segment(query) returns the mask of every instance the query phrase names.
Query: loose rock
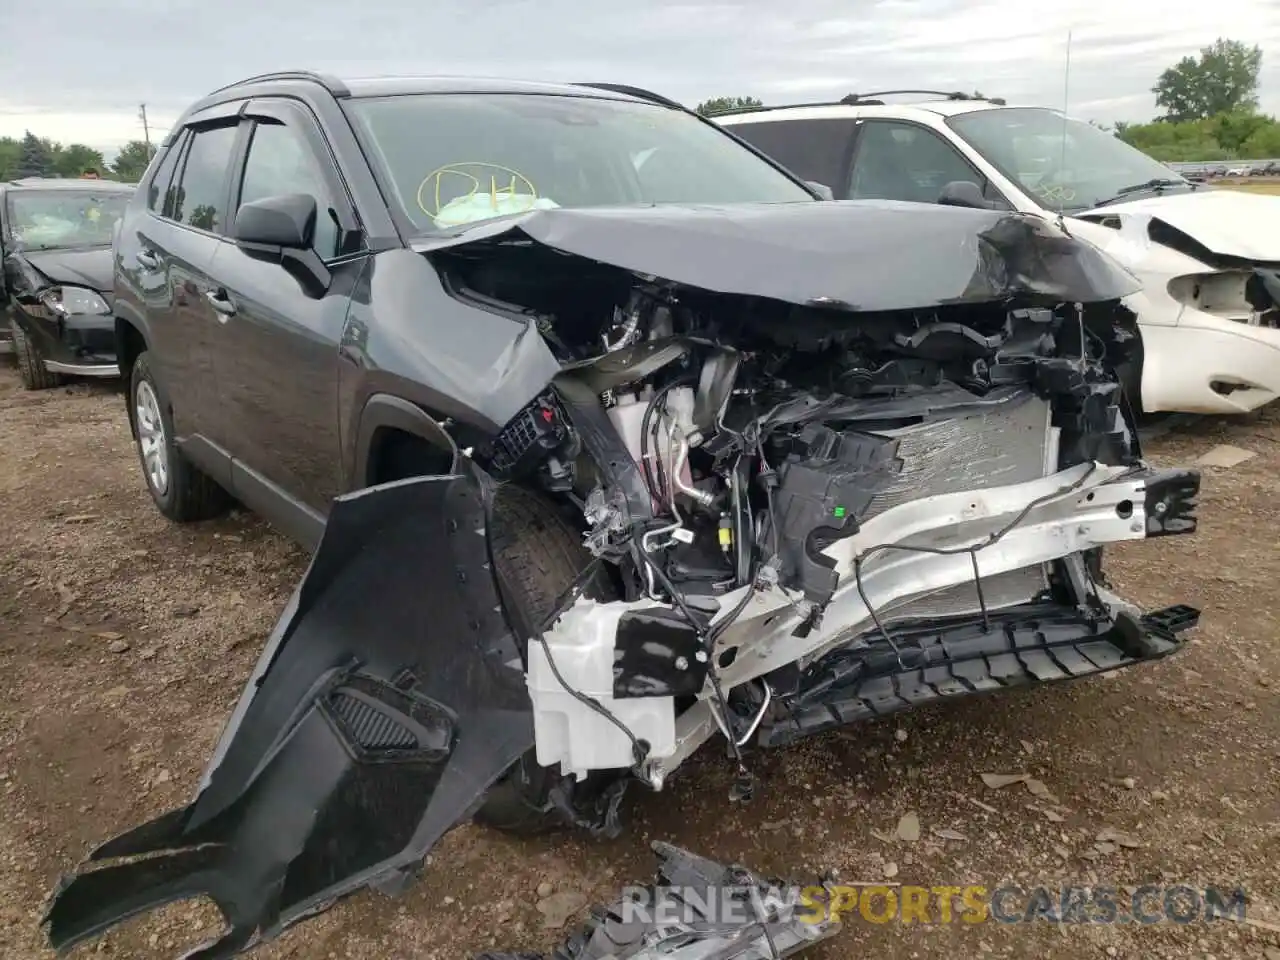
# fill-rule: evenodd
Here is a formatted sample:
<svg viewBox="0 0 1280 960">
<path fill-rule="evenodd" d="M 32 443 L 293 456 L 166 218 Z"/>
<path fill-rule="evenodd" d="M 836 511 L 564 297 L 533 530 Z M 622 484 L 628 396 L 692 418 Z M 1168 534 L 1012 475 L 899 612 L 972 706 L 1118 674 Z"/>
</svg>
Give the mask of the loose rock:
<svg viewBox="0 0 1280 960">
<path fill-rule="evenodd" d="M 919 841 L 921 830 L 918 815 L 913 811 L 902 816 L 897 826 L 896 834 L 899 839 L 905 842 L 913 843 Z"/>
<path fill-rule="evenodd" d="M 562 891 L 543 898 L 536 904 L 536 908 L 543 917 L 543 927 L 547 929 L 562 928 L 572 915 L 586 905 L 588 899 L 582 893 L 575 891 Z"/>
<path fill-rule="evenodd" d="M 986 786 L 991 789 L 1001 789 L 1010 785 L 1027 781 L 1030 777 L 1028 773 L 1006 774 L 982 773 L 981 778 Z"/>
</svg>

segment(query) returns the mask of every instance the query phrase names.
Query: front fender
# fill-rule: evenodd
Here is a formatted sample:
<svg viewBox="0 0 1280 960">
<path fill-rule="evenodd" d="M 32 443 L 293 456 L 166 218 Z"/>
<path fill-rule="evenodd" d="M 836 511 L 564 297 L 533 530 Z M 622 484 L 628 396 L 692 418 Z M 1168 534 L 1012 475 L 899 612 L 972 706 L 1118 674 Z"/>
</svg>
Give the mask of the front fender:
<svg viewBox="0 0 1280 960">
<path fill-rule="evenodd" d="M 494 576 L 486 533 L 493 485 L 477 471 L 469 475 L 405 480 L 337 498 L 311 566 L 277 626 L 223 735 L 193 803 L 127 832 L 93 851 L 91 862 L 148 854 L 147 858 L 86 870 L 59 885 L 47 915 L 51 945 L 62 950 L 132 916 L 173 901 L 207 894 L 229 924 L 224 936 L 186 955 L 206 959 L 230 957 L 367 884 L 391 890 L 401 884 L 444 833 L 469 816 L 486 791 L 533 742 L 532 718 L 520 663 Z"/>
</svg>

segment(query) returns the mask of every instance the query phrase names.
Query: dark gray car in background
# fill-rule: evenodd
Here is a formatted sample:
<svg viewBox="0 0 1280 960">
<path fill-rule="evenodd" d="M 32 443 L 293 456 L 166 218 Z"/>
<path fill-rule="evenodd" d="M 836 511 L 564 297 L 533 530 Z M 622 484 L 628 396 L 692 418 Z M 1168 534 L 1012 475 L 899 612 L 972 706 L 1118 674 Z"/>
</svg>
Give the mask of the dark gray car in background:
<svg viewBox="0 0 1280 960">
<path fill-rule="evenodd" d="M 115 229 L 135 186 L 102 180 L 28 178 L 0 183 L 0 307 L 3 311 L 0 353 L 6 341 L 15 356 L 24 385 L 33 390 L 57 386 L 65 376 L 117 377 L 113 313 L 111 245 Z"/>
</svg>

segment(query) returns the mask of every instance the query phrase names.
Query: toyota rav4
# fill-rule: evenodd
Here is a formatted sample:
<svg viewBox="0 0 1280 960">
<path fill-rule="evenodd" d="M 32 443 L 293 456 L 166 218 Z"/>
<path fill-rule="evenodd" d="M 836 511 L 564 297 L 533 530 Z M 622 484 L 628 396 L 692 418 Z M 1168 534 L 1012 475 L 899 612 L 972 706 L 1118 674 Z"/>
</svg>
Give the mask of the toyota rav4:
<svg viewBox="0 0 1280 960">
<path fill-rule="evenodd" d="M 364 885 L 397 890 L 444 832 L 470 816 L 513 830 L 566 822 L 610 834 L 628 782 L 657 789 L 703 742 L 723 736 L 738 771 L 734 797 L 749 796 L 751 751 L 932 701 L 1098 674 L 1172 654 L 1198 613 L 1186 607 L 1143 614 L 1105 588 L 1099 564 L 1103 545 L 1192 531 L 1198 474 L 1147 467 L 1116 373 L 1138 345 L 1135 318 L 1120 302 L 1137 284 L 1106 255 L 1036 215 L 908 204 L 832 202 L 717 126 L 659 96 L 620 86 L 415 79 L 350 81 L 287 73 L 245 81 L 204 98 L 181 118 L 144 177 L 116 240 L 115 325 L 145 481 L 160 511 L 179 522 L 212 517 L 234 496 L 315 550 L 309 571 L 269 639 L 193 801 L 96 849 L 97 866 L 60 886 L 49 915 L 52 942 L 64 947 L 154 905 L 207 893 L 227 917 L 228 930 L 198 957 L 228 957 Z"/>
</svg>

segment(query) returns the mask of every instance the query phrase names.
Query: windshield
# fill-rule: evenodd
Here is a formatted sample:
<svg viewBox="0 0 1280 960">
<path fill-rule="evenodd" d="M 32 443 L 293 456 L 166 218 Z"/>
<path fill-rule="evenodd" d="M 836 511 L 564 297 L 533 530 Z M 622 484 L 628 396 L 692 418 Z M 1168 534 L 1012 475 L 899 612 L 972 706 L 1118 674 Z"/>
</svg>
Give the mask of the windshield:
<svg viewBox="0 0 1280 960">
<path fill-rule="evenodd" d="M 1115 199 L 1124 191 L 1153 181 L 1174 180 L 1174 189 L 1191 189 L 1175 170 L 1157 161 L 1105 131 L 1087 123 L 1063 117 L 1059 112 L 1041 108 L 1002 108 L 955 115 L 946 121 L 955 131 L 994 166 L 1047 209 L 1079 212 Z"/>
<path fill-rule="evenodd" d="M 346 106 L 370 147 L 404 215 L 423 233 L 447 231 L 466 223 L 533 209 L 615 205 L 773 203 L 815 200 L 804 188 L 709 123 L 679 111 L 653 104 L 580 97 L 514 94 L 427 94 L 351 100 Z"/>
<path fill-rule="evenodd" d="M 10 232 L 17 243 L 27 249 L 46 249 L 91 246 L 110 246 L 114 229 L 129 200 L 129 193 L 85 190 L 59 190 L 47 191 L 29 190 L 14 190 L 9 193 L 9 214 Z"/>
</svg>

